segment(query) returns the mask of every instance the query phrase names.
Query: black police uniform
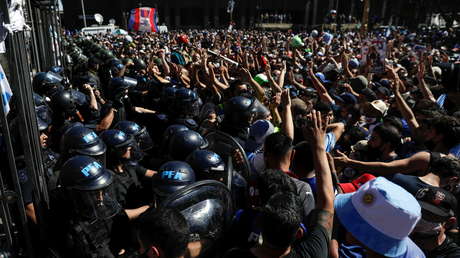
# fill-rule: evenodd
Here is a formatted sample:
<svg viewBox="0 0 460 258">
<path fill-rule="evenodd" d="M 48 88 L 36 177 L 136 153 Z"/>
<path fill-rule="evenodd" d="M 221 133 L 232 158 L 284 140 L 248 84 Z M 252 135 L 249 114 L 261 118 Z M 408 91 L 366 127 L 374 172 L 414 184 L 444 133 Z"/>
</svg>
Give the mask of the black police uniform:
<svg viewBox="0 0 460 258">
<path fill-rule="evenodd" d="M 60 180 L 63 186 L 52 192 L 50 217 L 51 225 L 50 231 L 53 247 L 62 257 L 105 258 L 115 257 L 119 250 L 126 248 L 126 237 L 129 233 L 128 228 L 129 221 L 126 213 L 121 210 L 119 204 L 111 198 L 109 188 L 113 181 L 113 175 L 111 171 L 105 169 L 94 159 L 87 156 L 75 156 L 64 164 Z"/>
</svg>

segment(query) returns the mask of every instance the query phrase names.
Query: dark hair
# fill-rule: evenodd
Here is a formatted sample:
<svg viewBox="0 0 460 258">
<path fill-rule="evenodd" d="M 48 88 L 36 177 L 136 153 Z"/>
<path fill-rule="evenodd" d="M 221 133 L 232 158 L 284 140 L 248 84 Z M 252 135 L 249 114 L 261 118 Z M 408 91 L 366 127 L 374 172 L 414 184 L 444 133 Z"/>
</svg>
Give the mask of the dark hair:
<svg viewBox="0 0 460 258">
<path fill-rule="evenodd" d="M 189 228 L 186 220 L 180 212 L 174 209 L 168 208 L 162 208 L 158 209 L 152 209 L 145 212 L 138 218 L 138 226 L 139 238 L 145 247 L 155 246 L 161 249 L 164 253 L 166 258 L 167 257 L 175 258 L 184 255 L 189 241 Z"/>
<path fill-rule="evenodd" d="M 309 143 L 305 141 L 303 141 L 295 145 L 294 150 L 295 148 L 295 153 L 294 158 L 292 162 L 292 166 L 296 168 L 300 168 L 303 170 L 308 172 L 313 170 L 314 167 L 313 162 L 313 157 Z"/>
<path fill-rule="evenodd" d="M 260 197 L 262 204 L 265 204 L 271 196 L 277 193 L 282 192 L 291 192 L 297 194 L 297 187 L 294 181 L 287 174 L 280 170 L 271 169 L 267 169 L 261 173 L 257 179 L 257 185 L 259 192 Z"/>
<path fill-rule="evenodd" d="M 314 108 L 316 111 L 320 111 L 321 113 L 326 114 L 333 110 L 331 105 L 323 102 L 322 101 L 318 101 L 314 106 Z"/>
<path fill-rule="evenodd" d="M 390 144 L 395 150 L 401 143 L 401 135 L 397 128 L 391 125 L 380 124 L 374 128 L 374 132 L 378 133 L 383 143 L 390 143 Z"/>
<path fill-rule="evenodd" d="M 400 118 L 393 116 L 388 116 L 383 119 L 384 124 L 393 126 L 394 127 L 401 133 L 403 130 L 403 124 Z"/>
<path fill-rule="evenodd" d="M 430 166 L 430 172 L 437 175 L 441 178 L 458 177 L 460 177 L 460 160 L 454 157 L 450 156 L 447 155 L 442 157 L 439 155 L 431 155 Z"/>
<path fill-rule="evenodd" d="M 267 205 L 264 208 L 262 214 L 262 235 L 264 240 L 274 247 L 285 248 L 289 247 L 296 239 L 296 233 L 302 220 L 300 201 L 296 195 L 288 192 L 274 194 L 268 201 Z"/>
<path fill-rule="evenodd" d="M 422 99 L 417 102 L 413 108 L 414 112 L 428 117 L 433 117 L 437 115 L 443 114 L 444 112 L 437 104 L 431 101 L 426 99 Z"/>
<path fill-rule="evenodd" d="M 278 158 L 280 158 L 287 154 L 288 152 L 292 147 L 292 142 L 293 140 L 289 137 L 282 133 L 278 132 L 279 133 L 274 133 L 266 137 L 264 144 L 264 152 L 265 156 L 270 156 Z"/>
<path fill-rule="evenodd" d="M 439 134 L 443 134 L 443 143 L 449 148 L 451 148 L 458 144 L 460 140 L 460 120 L 454 117 L 445 115 L 440 115 L 428 121 L 429 126 L 435 130 Z"/>
</svg>

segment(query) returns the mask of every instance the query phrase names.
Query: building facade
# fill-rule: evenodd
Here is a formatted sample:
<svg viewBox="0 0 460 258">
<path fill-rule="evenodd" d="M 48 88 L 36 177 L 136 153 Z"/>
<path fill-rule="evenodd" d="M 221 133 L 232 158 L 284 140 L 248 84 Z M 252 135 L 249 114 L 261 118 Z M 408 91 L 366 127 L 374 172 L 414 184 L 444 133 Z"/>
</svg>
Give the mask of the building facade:
<svg viewBox="0 0 460 258">
<path fill-rule="evenodd" d="M 166 24 L 170 29 L 187 28 L 219 28 L 228 26 L 231 17 L 227 12 L 227 0 L 128 0 L 101 0 L 93 1 L 83 0 L 87 16 L 99 13 L 103 14 L 106 23 L 111 18 L 115 19 L 118 26 L 125 27 L 131 9 L 141 6 L 154 7 L 158 9 L 159 17 L 159 24 Z M 323 23 L 324 18 L 331 9 L 336 9 L 340 15 L 348 21 L 353 17 L 359 21 L 362 16 L 363 4 L 361 0 L 236 0 L 232 19 L 236 22 L 237 27 L 244 28 L 250 28 L 260 21 L 264 15 L 286 15 L 286 21 L 301 26 L 310 26 Z M 371 8 L 369 19 L 371 23 L 395 24 L 412 26 L 426 21 L 431 12 L 447 12 L 455 10 L 460 11 L 460 5 L 456 4 L 451 0 L 369 0 Z M 82 12 L 81 1 L 64 1 L 64 12 L 63 21 L 66 28 L 80 29 L 83 24 L 82 20 L 77 18 Z M 89 25 L 95 21 L 89 20 Z"/>
</svg>

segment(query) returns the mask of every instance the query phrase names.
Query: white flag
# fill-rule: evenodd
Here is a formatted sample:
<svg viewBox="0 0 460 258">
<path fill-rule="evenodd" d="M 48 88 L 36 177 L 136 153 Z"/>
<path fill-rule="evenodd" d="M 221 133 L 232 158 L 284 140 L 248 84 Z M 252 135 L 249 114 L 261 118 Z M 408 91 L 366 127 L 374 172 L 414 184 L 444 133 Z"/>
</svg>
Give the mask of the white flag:
<svg viewBox="0 0 460 258">
<path fill-rule="evenodd" d="M 0 63 L 0 79 L 1 95 L 3 102 L 4 107 L 3 108 L 5 113 L 7 114 L 10 110 L 9 102 L 13 94 L 5 74 L 3 70 L 3 68 Z"/>
</svg>

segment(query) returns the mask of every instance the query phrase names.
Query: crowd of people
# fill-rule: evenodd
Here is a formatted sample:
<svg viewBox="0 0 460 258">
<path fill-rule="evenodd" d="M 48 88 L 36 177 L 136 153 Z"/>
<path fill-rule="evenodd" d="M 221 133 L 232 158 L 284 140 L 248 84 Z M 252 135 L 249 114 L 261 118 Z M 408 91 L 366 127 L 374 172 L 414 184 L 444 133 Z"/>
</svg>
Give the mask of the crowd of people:
<svg viewBox="0 0 460 258">
<path fill-rule="evenodd" d="M 364 35 L 354 31 L 330 33 L 314 31 L 302 32 L 229 31 L 197 30 L 180 32 L 120 35 L 67 35 L 65 46 L 67 65 L 37 73 L 33 79 L 34 98 L 51 207 L 47 214 L 50 240 L 47 246 L 63 257 L 408 257 L 460 257 L 457 219 L 460 176 L 460 65 L 456 55 L 460 48 L 456 30 L 412 32 L 402 29 L 388 31 L 374 31 Z M 33 202 L 33 190 L 26 170 L 19 167 L 22 190 L 30 224 L 37 223 Z M 386 46 L 383 55 L 375 45 L 364 45 L 378 37 Z M 12 127 L 18 124 L 14 109 L 9 114 Z"/>
<path fill-rule="evenodd" d="M 291 14 L 279 13 L 278 12 L 274 13 L 270 13 L 266 12 L 267 13 L 262 13 L 259 18 L 261 23 L 290 23 L 292 22 L 292 18 Z"/>
</svg>

